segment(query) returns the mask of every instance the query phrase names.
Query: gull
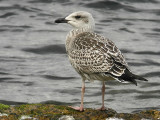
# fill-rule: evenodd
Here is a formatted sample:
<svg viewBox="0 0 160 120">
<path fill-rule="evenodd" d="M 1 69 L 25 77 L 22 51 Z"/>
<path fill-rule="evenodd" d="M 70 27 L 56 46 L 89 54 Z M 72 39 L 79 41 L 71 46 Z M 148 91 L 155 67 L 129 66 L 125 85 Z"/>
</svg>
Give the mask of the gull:
<svg viewBox="0 0 160 120">
<path fill-rule="evenodd" d="M 105 81 L 112 80 L 117 80 L 121 82 L 130 82 L 136 85 L 137 85 L 136 78 L 137 80 L 148 81 L 144 78 L 139 76 L 132 73 L 127 64 L 124 57 L 121 52 L 112 41 L 94 32 L 95 24 L 94 20 L 91 14 L 85 11 L 79 11 L 77 12 L 71 13 L 71 14 L 64 18 L 60 18 L 56 20 L 55 19 L 55 23 L 67 23 L 74 27 L 73 28 L 68 34 L 66 38 L 66 50 L 70 62 L 73 67 L 81 77 L 82 78 L 81 99 L 81 103 L 80 107 L 71 107 L 74 109 L 79 111 L 83 111 L 84 109 L 83 101 L 84 99 L 85 85 L 85 81 L 87 80 L 91 81 L 98 80 L 102 82 L 102 105 L 99 110 L 106 110 L 104 103 L 105 85 Z"/>
</svg>

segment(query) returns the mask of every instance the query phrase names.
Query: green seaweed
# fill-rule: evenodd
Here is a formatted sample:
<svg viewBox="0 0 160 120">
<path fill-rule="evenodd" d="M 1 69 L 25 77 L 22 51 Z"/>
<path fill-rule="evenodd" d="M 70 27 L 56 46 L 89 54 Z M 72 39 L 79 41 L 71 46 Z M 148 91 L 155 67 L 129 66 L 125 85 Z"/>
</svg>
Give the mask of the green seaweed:
<svg viewBox="0 0 160 120">
<path fill-rule="evenodd" d="M 14 106 L 10 106 L 2 104 L 0 104 L 0 112 L 8 114 L 8 116 L 0 116 L 0 119 L 8 120 L 12 120 L 21 118 L 22 115 L 25 115 L 42 120 L 59 120 L 57 119 L 64 115 L 69 115 L 74 117 L 75 119 L 76 120 L 106 120 L 106 118 L 114 117 L 118 118 L 122 118 L 125 120 L 141 120 L 142 118 L 151 119 L 159 119 L 160 117 L 160 111 L 156 110 L 152 110 L 142 111 L 138 113 L 130 114 L 132 113 L 118 113 L 112 109 L 109 109 L 105 111 L 101 111 L 89 108 L 86 109 L 82 112 L 77 111 L 67 106 L 60 105 L 46 104 L 26 104 Z"/>
<path fill-rule="evenodd" d="M 0 110 L 4 110 L 9 108 L 10 106 L 9 105 L 1 104 L 0 105 Z"/>
</svg>

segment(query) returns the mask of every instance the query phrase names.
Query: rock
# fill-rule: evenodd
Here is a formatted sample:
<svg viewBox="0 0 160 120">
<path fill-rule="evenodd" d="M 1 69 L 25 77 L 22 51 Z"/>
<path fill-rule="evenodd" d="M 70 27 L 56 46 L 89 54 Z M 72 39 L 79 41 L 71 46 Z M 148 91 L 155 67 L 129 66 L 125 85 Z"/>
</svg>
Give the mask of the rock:
<svg viewBox="0 0 160 120">
<path fill-rule="evenodd" d="M 125 119 L 119 118 L 111 117 L 113 118 L 106 118 L 106 120 L 123 120 Z"/>
<path fill-rule="evenodd" d="M 61 117 L 57 120 L 76 120 L 72 117 L 74 116 L 72 116 L 65 115 Z"/>
<path fill-rule="evenodd" d="M 19 120 L 27 120 L 25 119 L 29 120 L 27 119 L 36 120 L 38 119 L 34 118 L 33 118 L 27 115 L 22 115 Z"/>
<path fill-rule="evenodd" d="M 104 111 L 94 110 L 96 109 L 87 108 L 82 112 L 77 111 L 72 109 L 72 108 L 65 106 L 49 104 L 25 104 L 23 105 L 11 106 L 7 107 L 4 105 L 0 105 L 4 107 L 0 107 L 0 113 L 3 115 L 0 115 L 0 119 L 7 120 L 18 120 L 20 117 L 21 119 L 23 114 L 29 118 L 25 118 L 27 119 L 44 120 L 156 120 L 160 119 L 160 111 L 153 109 L 155 110 L 147 110 L 135 113 L 118 113 L 114 110 L 112 109 L 108 109 Z M 5 113 L 7 115 L 5 115 L 1 113 Z M 23 117 L 24 119 L 24 116 Z"/>
<path fill-rule="evenodd" d="M 0 113 L 0 117 L 3 116 L 8 116 L 8 114 L 4 113 Z"/>
</svg>

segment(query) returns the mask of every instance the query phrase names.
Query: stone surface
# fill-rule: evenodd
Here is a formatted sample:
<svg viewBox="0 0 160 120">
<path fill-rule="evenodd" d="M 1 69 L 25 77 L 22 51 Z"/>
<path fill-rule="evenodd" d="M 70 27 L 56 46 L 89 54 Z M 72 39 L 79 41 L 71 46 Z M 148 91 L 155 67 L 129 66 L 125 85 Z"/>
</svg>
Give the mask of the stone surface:
<svg viewBox="0 0 160 120">
<path fill-rule="evenodd" d="M 49 104 L 27 104 L 15 106 L 12 106 L 6 107 L 6 105 L 4 105 L 0 104 L 0 113 L 6 114 L 8 116 L 0 116 L 0 119 L 7 120 L 15 120 L 21 118 L 21 116 L 28 116 L 35 119 L 40 120 L 140 120 L 144 119 L 155 120 L 160 120 L 160 111 L 156 110 L 149 110 L 143 111 L 136 113 L 118 113 L 114 110 L 112 109 L 108 109 L 105 111 L 101 111 L 89 108 L 86 109 L 82 112 L 76 111 L 70 108 L 71 107 L 57 105 Z"/>
<path fill-rule="evenodd" d="M 74 116 L 63 115 L 65 116 L 62 116 L 58 119 L 61 120 L 76 120 L 72 117 Z"/>
</svg>

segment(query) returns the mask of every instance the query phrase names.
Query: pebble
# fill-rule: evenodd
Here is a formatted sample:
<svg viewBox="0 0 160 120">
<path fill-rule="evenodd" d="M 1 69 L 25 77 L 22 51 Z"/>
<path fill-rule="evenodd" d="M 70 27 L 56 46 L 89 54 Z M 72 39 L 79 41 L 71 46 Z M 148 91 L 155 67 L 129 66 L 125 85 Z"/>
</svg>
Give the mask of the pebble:
<svg viewBox="0 0 160 120">
<path fill-rule="evenodd" d="M 63 115 L 65 116 L 61 116 L 58 120 L 76 120 L 72 117 L 74 116 Z"/>
</svg>

